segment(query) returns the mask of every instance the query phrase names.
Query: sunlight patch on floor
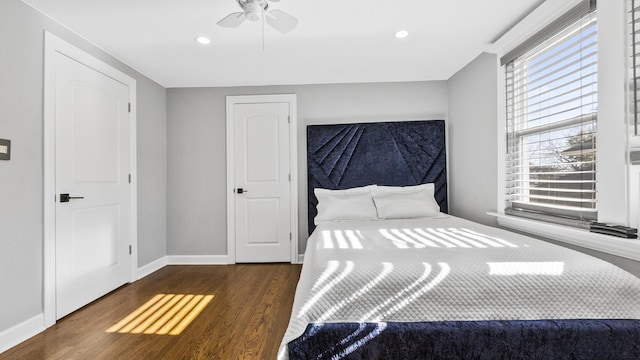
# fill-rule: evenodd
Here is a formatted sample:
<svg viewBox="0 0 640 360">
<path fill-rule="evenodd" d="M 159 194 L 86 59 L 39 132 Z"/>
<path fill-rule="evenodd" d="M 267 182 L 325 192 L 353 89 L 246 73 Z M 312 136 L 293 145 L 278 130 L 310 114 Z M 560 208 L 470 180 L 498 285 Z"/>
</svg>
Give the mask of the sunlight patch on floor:
<svg viewBox="0 0 640 360">
<path fill-rule="evenodd" d="M 178 335 L 192 322 L 214 297 L 213 295 L 173 294 L 158 294 L 119 322 L 107 330 L 108 333 L 153 334 L 164 335 Z"/>
</svg>

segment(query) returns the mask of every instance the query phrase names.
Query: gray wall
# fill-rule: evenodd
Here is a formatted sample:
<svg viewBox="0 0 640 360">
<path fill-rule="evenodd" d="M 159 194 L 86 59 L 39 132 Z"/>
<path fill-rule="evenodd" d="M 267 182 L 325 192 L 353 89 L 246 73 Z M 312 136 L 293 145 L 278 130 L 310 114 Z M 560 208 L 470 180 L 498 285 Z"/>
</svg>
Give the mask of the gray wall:
<svg viewBox="0 0 640 360">
<path fill-rule="evenodd" d="M 497 77 L 497 55 L 484 52 L 448 80 L 449 106 L 449 120 L 448 124 L 449 138 L 449 202 L 452 215 L 460 217 L 491 226 L 497 226 L 496 218 L 485 214 L 489 211 L 496 211 L 498 178 L 498 133 L 497 128 L 498 120 Z"/>
<path fill-rule="evenodd" d="M 0 7 L 0 137 L 12 140 L 12 157 L 10 161 L 0 161 L 0 256 L 0 332 L 43 312 L 43 98 L 44 30 L 49 31 L 137 79 L 138 113 L 139 219 L 139 265 L 165 255 L 166 238 L 166 90 L 49 19 L 19 0 L 1 0 Z"/>
<path fill-rule="evenodd" d="M 348 122 L 435 119 L 446 119 L 448 110 L 447 82 L 442 81 L 427 82 L 280 86 L 219 88 L 177 88 L 168 90 L 168 181 L 168 255 L 226 255 L 226 172 L 225 117 L 226 95 L 280 94 L 289 93 L 297 94 L 298 117 L 299 225 L 299 252 L 304 253 L 307 237 L 306 176 L 306 125 Z"/>
</svg>

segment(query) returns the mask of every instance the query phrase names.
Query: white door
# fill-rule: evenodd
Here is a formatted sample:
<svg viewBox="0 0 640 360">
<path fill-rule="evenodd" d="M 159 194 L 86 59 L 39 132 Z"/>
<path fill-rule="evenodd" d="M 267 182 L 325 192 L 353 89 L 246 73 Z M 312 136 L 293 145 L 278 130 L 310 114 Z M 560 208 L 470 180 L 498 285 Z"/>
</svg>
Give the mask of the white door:
<svg viewBox="0 0 640 360">
<path fill-rule="evenodd" d="M 56 202 L 55 212 L 56 290 L 56 320 L 130 281 L 131 261 L 130 250 L 131 232 L 130 143 L 129 108 L 129 87 L 64 55 L 57 53 L 55 61 L 55 178 Z"/>
<path fill-rule="evenodd" d="M 290 153 L 290 107 L 288 102 L 233 104 L 234 140 L 235 215 L 235 248 L 236 262 L 291 262 L 291 210 Z"/>
</svg>

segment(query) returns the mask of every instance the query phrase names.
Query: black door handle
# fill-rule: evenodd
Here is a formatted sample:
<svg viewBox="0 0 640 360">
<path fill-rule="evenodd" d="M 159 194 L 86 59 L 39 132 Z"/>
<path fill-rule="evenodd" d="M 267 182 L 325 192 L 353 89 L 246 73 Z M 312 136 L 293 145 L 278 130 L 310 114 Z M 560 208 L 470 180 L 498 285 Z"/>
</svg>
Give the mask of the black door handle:
<svg viewBox="0 0 640 360">
<path fill-rule="evenodd" d="M 237 192 L 238 194 L 242 194 L 248 192 L 248 191 L 242 188 L 237 188 Z"/>
<path fill-rule="evenodd" d="M 68 202 L 73 199 L 84 199 L 84 197 L 72 197 L 68 194 L 60 194 L 60 202 Z"/>
</svg>

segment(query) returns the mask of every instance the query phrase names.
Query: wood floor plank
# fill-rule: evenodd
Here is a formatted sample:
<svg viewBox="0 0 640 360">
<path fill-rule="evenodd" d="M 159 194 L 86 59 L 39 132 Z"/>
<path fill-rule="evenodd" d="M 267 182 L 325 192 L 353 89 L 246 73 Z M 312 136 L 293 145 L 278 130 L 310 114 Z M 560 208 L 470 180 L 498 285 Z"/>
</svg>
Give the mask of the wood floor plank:
<svg viewBox="0 0 640 360">
<path fill-rule="evenodd" d="M 55 325 L 38 335 L 1 354 L 0 359 L 53 360 L 86 359 L 91 360 L 138 359 L 274 359 L 287 326 L 301 266 L 288 264 L 238 264 L 225 266 L 168 266 L 135 283 L 127 285 L 111 293 L 58 321 Z M 106 331 L 158 294 L 214 295 L 210 301 L 180 335 L 135 334 Z"/>
</svg>

